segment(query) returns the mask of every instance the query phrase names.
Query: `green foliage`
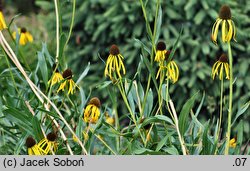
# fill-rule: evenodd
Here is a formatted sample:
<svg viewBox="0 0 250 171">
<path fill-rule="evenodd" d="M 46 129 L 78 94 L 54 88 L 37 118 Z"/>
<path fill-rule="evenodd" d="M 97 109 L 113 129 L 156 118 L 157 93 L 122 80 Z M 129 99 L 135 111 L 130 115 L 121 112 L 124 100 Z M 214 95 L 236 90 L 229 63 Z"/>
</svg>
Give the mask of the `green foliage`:
<svg viewBox="0 0 250 171">
<path fill-rule="evenodd" d="M 76 0 L 76 13 L 72 20 L 73 1 L 63 0 L 59 3 L 60 24 L 59 47 L 59 68 L 60 73 L 67 68 L 73 69 L 73 79 L 79 87 L 74 95 L 57 92 L 60 82 L 51 88 L 48 83 L 53 73 L 52 66 L 55 62 L 56 46 L 55 38 L 56 34 L 55 8 L 52 2 L 44 0 L 36 0 L 36 4 L 42 9 L 38 15 L 39 19 L 45 23 L 50 39 L 38 48 L 31 45 L 21 47 L 13 42 L 12 46 L 30 78 L 41 91 L 57 106 L 63 117 L 83 143 L 88 153 L 93 154 L 136 154 L 140 155 L 153 154 L 169 154 L 174 155 L 183 154 L 185 149 L 187 154 L 202 155 L 224 154 L 226 143 L 224 139 L 224 131 L 219 139 L 217 139 L 219 102 L 219 81 L 211 79 L 211 67 L 221 53 L 227 51 L 226 47 L 216 46 L 210 40 L 211 28 L 216 17 L 221 4 L 228 3 L 232 9 L 232 13 L 238 30 L 237 39 L 238 43 L 232 43 L 234 62 L 234 73 L 236 79 L 234 83 L 234 110 L 232 118 L 232 137 L 237 136 L 237 148 L 230 148 L 230 154 L 249 154 L 249 110 L 250 88 L 249 63 L 247 59 L 250 49 L 248 45 L 249 30 L 247 26 L 250 22 L 247 12 L 249 12 L 249 2 L 245 0 L 238 2 L 232 0 L 228 1 L 202 1 L 192 0 L 187 2 L 180 0 L 159 2 L 158 0 L 142 1 L 93 0 Z M 27 136 L 32 136 L 38 142 L 44 137 L 43 132 L 47 133 L 54 131 L 65 132 L 67 141 L 75 154 L 82 154 L 82 148 L 75 140 L 67 126 L 56 110 L 49 105 L 46 99 L 43 103 L 37 99 L 27 82 L 12 62 L 8 58 L 5 52 L 1 48 L 0 59 L 5 62 L 0 63 L 1 92 L 0 97 L 0 154 L 27 154 L 25 143 Z M 176 60 L 180 70 L 180 78 L 176 84 L 161 83 L 155 78 L 158 67 L 153 60 L 155 53 L 155 44 L 160 40 L 166 41 L 168 51 L 172 50 L 170 58 Z M 107 81 L 103 74 L 109 48 L 113 44 L 118 44 L 121 53 L 125 58 L 126 76 L 119 80 Z M 100 110 L 101 115 L 96 125 L 83 122 L 83 113 L 90 99 L 95 96 L 100 97 L 102 104 Z M 69 154 L 63 138 L 60 133 L 57 141 L 59 145 L 56 154 Z M 66 40 L 69 35 L 70 25 L 74 18 L 73 31 L 68 45 Z M 223 102 L 225 114 L 227 113 L 228 93 L 226 93 Z M 115 120 L 113 124 L 107 123 L 106 116 L 112 116 Z M 174 103 L 177 109 L 169 108 L 169 97 Z M 223 115 L 223 125 L 221 129 L 225 130 L 227 124 L 225 115 Z M 178 125 L 172 114 L 173 110 L 177 111 Z M 60 125 L 61 131 L 55 126 L 53 120 L 57 121 Z M 204 91 L 203 96 L 199 97 L 199 91 Z M 36 57 L 29 60 L 32 55 Z M 224 87 L 228 87 L 227 81 Z"/>
</svg>

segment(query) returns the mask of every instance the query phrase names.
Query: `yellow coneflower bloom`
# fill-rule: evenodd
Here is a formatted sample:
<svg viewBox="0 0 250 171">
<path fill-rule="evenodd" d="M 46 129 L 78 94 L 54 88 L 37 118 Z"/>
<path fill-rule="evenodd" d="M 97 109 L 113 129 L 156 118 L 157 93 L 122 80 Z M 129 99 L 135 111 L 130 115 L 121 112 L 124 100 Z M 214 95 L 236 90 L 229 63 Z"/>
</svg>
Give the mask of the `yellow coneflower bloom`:
<svg viewBox="0 0 250 171">
<path fill-rule="evenodd" d="M 2 12 L 0 8 L 0 31 L 2 31 L 2 30 L 7 28 L 5 20 Z"/>
<path fill-rule="evenodd" d="M 42 154 L 46 155 L 49 154 L 50 150 L 54 150 L 52 151 L 55 152 L 57 151 L 57 141 L 56 143 L 57 135 L 54 133 L 49 133 L 47 136 L 47 138 L 42 139 L 37 145 L 39 148 Z"/>
<path fill-rule="evenodd" d="M 29 42 L 33 42 L 33 37 L 30 33 L 30 32 L 27 31 L 26 28 L 18 28 L 18 33 L 20 37 L 19 38 L 19 43 L 20 45 L 24 45 L 28 43 Z M 16 32 L 13 32 L 12 35 L 15 40 L 16 40 Z"/>
<path fill-rule="evenodd" d="M 173 84 L 177 82 L 179 77 L 179 69 L 175 61 L 174 60 L 168 61 L 168 58 L 171 52 L 172 51 L 167 51 L 165 55 L 165 59 L 167 63 L 168 62 L 167 64 L 163 63 L 165 62 L 163 61 L 160 63 L 156 78 L 158 78 L 161 72 L 162 72 L 166 71 L 166 75 L 167 79 L 171 80 Z"/>
<path fill-rule="evenodd" d="M 173 83 L 177 82 L 179 77 L 179 70 L 177 64 L 176 65 L 175 61 L 172 60 L 168 63 L 167 68 L 167 72 L 166 74 L 167 76 L 172 82 Z"/>
<path fill-rule="evenodd" d="M 101 105 L 100 100 L 96 97 L 95 97 L 91 99 L 84 111 L 84 116 L 83 120 L 87 123 L 91 123 L 93 124 L 97 123 L 98 120 L 100 115 L 100 109 L 99 109 Z"/>
<path fill-rule="evenodd" d="M 117 74 L 120 79 L 121 77 L 121 69 L 123 73 L 124 76 L 126 73 L 126 71 L 123 62 L 124 57 L 121 55 L 119 49 L 117 45 L 112 45 L 110 49 L 110 55 L 109 55 L 107 60 L 105 69 L 104 74 L 105 76 L 109 76 L 112 81 L 113 79 L 113 74 Z"/>
<path fill-rule="evenodd" d="M 219 16 L 214 24 L 212 28 L 212 35 L 211 37 L 213 42 L 217 44 L 217 38 L 219 30 L 219 27 L 221 23 L 222 25 L 221 30 L 222 36 L 222 40 L 225 44 L 225 42 L 230 42 L 232 38 L 236 41 L 235 38 L 236 32 L 236 28 L 234 23 L 232 19 L 230 7 L 226 5 L 223 5 L 220 10 L 219 15 Z"/>
<path fill-rule="evenodd" d="M 166 66 L 165 67 L 166 63 L 164 63 L 164 60 L 159 63 L 159 67 L 156 77 L 156 79 L 159 77 L 160 73 L 165 71 L 167 67 Z M 166 56 L 164 58 L 167 63 L 168 59 L 168 58 L 171 52 L 169 49 L 168 52 L 167 50 L 165 54 L 164 52 L 164 56 Z"/>
<path fill-rule="evenodd" d="M 156 55 L 154 60 L 157 62 L 163 62 L 165 58 L 165 54 L 167 53 L 166 46 L 167 45 L 163 42 L 158 42 L 156 50 L 157 50 L 156 53 Z"/>
<path fill-rule="evenodd" d="M 56 71 L 53 73 L 53 74 L 51 78 L 48 82 L 48 84 L 51 84 L 51 86 L 55 85 L 56 83 L 60 83 L 63 79 L 63 77 L 57 68 L 56 70 L 55 69 L 56 65 L 54 64 L 52 68 L 54 68 L 52 69 Z"/>
<path fill-rule="evenodd" d="M 79 88 L 75 83 L 72 78 L 73 76 L 72 71 L 70 69 L 66 69 L 63 73 L 62 75 L 64 79 L 65 80 L 61 83 L 59 88 L 58 88 L 57 92 L 62 91 L 60 90 L 64 91 L 65 87 L 68 87 L 68 94 L 73 94 L 76 86 L 77 87 Z"/>
<path fill-rule="evenodd" d="M 28 137 L 26 140 L 26 145 L 28 149 L 28 155 L 42 155 L 42 154 L 39 147 L 36 143 L 36 142 L 32 137 Z"/>
<path fill-rule="evenodd" d="M 52 80 L 49 80 L 48 84 L 52 83 L 51 84 L 51 86 L 55 85 L 56 83 L 60 83 L 63 79 L 63 77 L 60 72 L 56 71 L 53 75 L 51 79 Z"/>
<path fill-rule="evenodd" d="M 236 139 L 237 138 L 232 138 L 229 142 L 229 147 L 234 148 L 235 148 L 237 144 Z"/>
<path fill-rule="evenodd" d="M 229 69 L 228 59 L 227 56 L 224 54 L 222 54 L 217 62 L 216 61 L 212 68 L 212 78 L 214 79 L 216 75 L 219 75 L 219 79 L 221 80 L 223 79 L 224 71 L 225 70 L 226 75 L 226 79 L 230 79 L 229 72 L 230 67 Z"/>
</svg>

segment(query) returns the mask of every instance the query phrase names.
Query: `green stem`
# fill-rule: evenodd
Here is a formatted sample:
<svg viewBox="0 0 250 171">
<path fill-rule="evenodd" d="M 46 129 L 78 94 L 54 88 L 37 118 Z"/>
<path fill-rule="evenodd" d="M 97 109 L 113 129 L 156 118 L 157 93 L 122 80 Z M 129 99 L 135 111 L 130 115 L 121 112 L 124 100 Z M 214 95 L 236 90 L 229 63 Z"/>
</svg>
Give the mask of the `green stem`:
<svg viewBox="0 0 250 171">
<path fill-rule="evenodd" d="M 115 126 L 116 130 L 118 130 L 119 132 L 120 128 L 119 119 L 117 107 L 117 102 L 118 100 L 116 95 L 115 97 L 116 99 L 114 103 L 113 104 L 113 110 L 115 117 Z M 117 151 L 120 151 L 120 135 L 117 135 L 116 139 L 116 143 Z M 114 88 L 113 92 L 116 92 Z"/>
<path fill-rule="evenodd" d="M 159 110 L 161 115 L 163 114 L 162 109 L 163 98 L 162 95 L 162 86 L 164 79 L 164 74 L 165 76 L 164 69 L 160 74 L 160 82 L 159 89 L 157 93 L 158 93 L 158 99 L 159 105 L 158 109 L 156 113 L 157 116 L 158 112 Z"/>
<path fill-rule="evenodd" d="M 224 80 L 223 75 L 223 69 L 222 72 L 222 77 L 220 91 L 221 91 L 220 94 L 220 108 L 219 123 L 217 133 L 216 142 L 215 140 L 216 146 L 215 154 L 217 154 L 218 148 L 218 146 L 217 145 L 219 141 L 219 137 L 221 128 L 222 117 L 223 113 L 223 91 L 224 83 L 223 78 Z"/>
<path fill-rule="evenodd" d="M 55 62 L 58 63 L 59 53 L 60 42 L 59 38 L 60 40 L 59 33 L 60 35 L 59 30 L 59 18 L 58 5 L 58 1 L 56 0 L 54 0 L 55 7 L 56 21 L 56 57 Z"/>
<path fill-rule="evenodd" d="M 151 39 L 152 45 L 150 60 L 152 66 L 153 64 L 154 52 L 156 51 L 155 44 L 156 29 L 157 25 L 157 20 L 159 12 L 160 0 L 157 0 L 157 3 L 156 12 L 154 26 L 154 31 L 152 35 L 152 31 L 151 29 L 149 30 L 150 32 L 149 34 Z M 143 115 L 145 107 L 148 94 L 148 92 L 149 90 L 152 77 L 151 73 L 150 72 L 147 84 L 147 88 L 146 89 L 145 94 L 142 105 L 142 114 L 140 115 Z M 147 27 L 150 28 L 150 25 L 148 21 L 146 11 L 143 3 L 142 0 L 140 0 L 140 1 L 142 8 L 143 12 Z"/>
<path fill-rule="evenodd" d="M 225 155 L 228 155 L 229 153 L 229 145 L 231 130 L 231 124 L 232 108 L 233 92 L 233 59 L 232 54 L 230 40 L 228 43 L 228 50 L 229 62 L 230 78 L 229 95 L 229 101 L 228 118 L 228 123 L 226 137 L 226 142 Z"/>
<path fill-rule="evenodd" d="M 11 69 L 11 67 L 5 52 L 4 51 L 4 50 L 1 46 L 3 53 L 4 56 L 9 69 L 10 73 L 13 83 L 13 85 L 18 94 L 19 97 L 20 94 L 17 87 L 14 77 L 13 73 Z"/>
<path fill-rule="evenodd" d="M 125 104 L 128 110 L 135 125 L 138 130 L 139 133 L 144 144 L 145 146 L 146 144 L 146 142 L 140 130 L 136 121 L 136 119 L 133 112 L 132 111 L 129 105 L 128 100 L 126 96 L 126 94 L 125 90 L 121 81 L 120 82 L 119 84 L 118 82 L 118 87 L 119 89 Z"/>
<path fill-rule="evenodd" d="M 223 112 L 223 92 L 224 82 L 222 77 L 221 83 L 221 87 L 220 100 L 220 114 L 219 123 L 217 135 L 217 140 L 219 140 L 219 136 L 220 132 L 221 124 Z"/>
<path fill-rule="evenodd" d="M 73 0 L 72 15 L 70 27 L 69 33 L 66 41 L 64 45 L 64 50 L 65 48 L 65 47 L 68 43 L 71 36 L 74 23 L 75 13 L 76 4 L 76 0 Z"/>
</svg>

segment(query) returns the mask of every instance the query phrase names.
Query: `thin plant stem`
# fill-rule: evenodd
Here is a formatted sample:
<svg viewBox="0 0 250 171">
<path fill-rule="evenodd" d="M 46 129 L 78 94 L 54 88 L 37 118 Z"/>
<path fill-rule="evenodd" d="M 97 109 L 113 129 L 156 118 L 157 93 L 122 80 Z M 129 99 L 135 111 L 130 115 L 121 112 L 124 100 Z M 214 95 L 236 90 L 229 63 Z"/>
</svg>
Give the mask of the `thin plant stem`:
<svg viewBox="0 0 250 171">
<path fill-rule="evenodd" d="M 217 136 L 217 140 L 219 140 L 220 131 L 221 127 L 222 118 L 223 112 L 223 92 L 224 82 L 222 77 L 221 84 L 221 88 L 220 92 L 221 90 L 220 97 L 220 112 L 219 123 Z M 223 70 L 222 71 L 223 73 Z"/>
<path fill-rule="evenodd" d="M 217 132 L 217 136 L 215 141 L 216 145 L 219 141 L 219 138 L 220 134 L 221 126 L 223 111 L 223 89 L 224 85 L 223 74 L 223 69 L 222 72 L 222 77 L 220 91 L 220 108 L 219 119 L 219 123 Z M 218 146 L 216 146 L 215 154 L 217 154 L 218 148 Z"/>
<path fill-rule="evenodd" d="M 160 83 L 159 88 L 157 92 L 158 94 L 158 98 L 159 106 L 157 111 L 156 114 L 158 114 L 159 110 L 161 115 L 163 114 L 162 109 L 163 100 L 162 93 L 162 87 L 164 79 L 165 71 L 164 73 L 164 69 L 160 74 Z"/>
<path fill-rule="evenodd" d="M 74 23 L 75 13 L 76 4 L 76 0 L 73 0 L 72 10 L 72 14 L 70 28 L 68 36 L 66 42 L 65 42 L 64 47 L 65 49 L 65 47 L 68 43 L 72 33 Z"/>
<path fill-rule="evenodd" d="M 16 48 L 16 50 L 19 56 L 21 57 L 24 64 L 28 71 L 29 70 L 31 73 L 31 69 L 24 56 L 21 49 L 19 48 Z M 11 39 L 14 43 L 15 46 L 17 47 L 18 45 L 16 41 L 13 37 L 9 27 L 8 28 L 7 30 L 9 35 L 10 35 Z M 19 38 L 20 40 L 20 36 L 19 34 Z"/>
<path fill-rule="evenodd" d="M 128 109 L 134 123 L 136 127 L 137 128 L 142 140 L 145 146 L 146 142 L 139 128 L 135 118 L 134 114 L 131 109 L 130 107 L 127 99 L 125 90 L 121 81 L 119 81 L 118 86 L 119 89 L 125 104 L 127 108 Z"/>
<path fill-rule="evenodd" d="M 59 30 L 59 18 L 58 5 L 58 1 L 56 0 L 54 0 L 55 7 L 56 21 L 56 57 L 55 62 L 58 63 L 59 53 L 60 42 L 59 33 L 60 35 Z"/>
<path fill-rule="evenodd" d="M 114 155 L 117 155 L 117 153 L 105 142 L 101 136 L 96 134 L 97 133 L 94 133 L 95 137 L 99 139 Z M 92 129 L 91 132 L 93 133 Z"/>
<path fill-rule="evenodd" d="M 167 77 L 166 93 L 166 104 L 169 112 L 171 116 L 173 121 L 174 121 L 175 126 L 178 136 L 181 146 L 183 154 L 183 155 L 187 155 L 187 153 L 184 140 L 180 133 L 179 128 L 179 123 L 177 114 L 173 103 L 169 96 L 169 80 Z"/>
<path fill-rule="evenodd" d="M 114 112 L 115 120 L 115 126 L 116 130 L 120 130 L 119 118 L 118 114 L 117 105 L 117 99 L 118 101 L 117 96 L 115 96 L 116 100 L 113 104 L 113 110 L 112 111 Z M 119 134 L 116 138 L 116 141 L 117 151 L 121 150 L 120 149 L 120 137 Z M 114 91 L 115 93 L 115 90 Z"/>
<path fill-rule="evenodd" d="M 233 77 L 234 79 L 233 74 L 233 59 L 232 54 L 230 40 L 228 43 L 228 48 L 229 64 L 230 78 L 229 82 L 230 80 L 229 91 L 229 103 L 228 116 L 227 131 L 226 136 L 226 140 L 225 155 L 228 155 L 229 153 L 229 144 L 231 132 L 231 125 L 232 109 L 233 93 Z"/>
<path fill-rule="evenodd" d="M 16 92 L 17 90 L 18 95 L 20 95 L 20 94 L 17 87 L 14 77 L 13 72 L 12 72 L 10 64 L 7 57 L 6 53 L 4 53 L 4 55 L 6 62 L 8 66 L 12 81 L 13 81 L 13 85 L 14 85 Z M 3 48 L 2 49 L 3 51 Z"/>
<path fill-rule="evenodd" d="M 152 35 L 152 30 L 150 29 L 150 25 L 148 21 L 147 16 L 146 10 L 144 4 L 142 0 L 140 0 L 141 5 L 143 12 L 146 24 L 146 25 L 149 29 L 149 35 L 151 39 L 152 45 L 151 53 L 150 58 L 151 65 L 153 65 L 153 58 L 156 51 L 155 44 L 156 31 L 157 23 L 158 14 L 159 12 L 160 0 L 157 0 L 156 14 L 155 18 L 154 27 L 154 31 Z M 150 88 L 151 78 L 152 80 L 152 75 L 150 72 L 149 76 L 146 89 L 145 94 L 142 105 L 142 109 L 141 116 L 144 112 L 144 111 L 147 99 L 148 93 Z"/>
<path fill-rule="evenodd" d="M 176 129 L 178 136 L 181 146 L 183 154 L 183 155 L 187 155 L 186 149 L 185 147 L 185 143 L 182 136 L 181 135 L 179 130 L 179 126 L 178 119 L 175 108 L 173 104 L 172 100 L 169 100 L 170 108 L 174 117 L 174 122 L 176 126 Z"/>
</svg>

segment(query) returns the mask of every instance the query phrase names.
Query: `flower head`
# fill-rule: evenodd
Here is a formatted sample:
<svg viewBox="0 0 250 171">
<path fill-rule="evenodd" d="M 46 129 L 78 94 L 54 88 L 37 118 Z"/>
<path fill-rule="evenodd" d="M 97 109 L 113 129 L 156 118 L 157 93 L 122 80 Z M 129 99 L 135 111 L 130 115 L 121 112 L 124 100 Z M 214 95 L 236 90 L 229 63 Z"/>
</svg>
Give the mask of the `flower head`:
<svg viewBox="0 0 250 171">
<path fill-rule="evenodd" d="M 167 76 L 172 82 L 173 83 L 177 82 L 179 77 L 179 69 L 175 61 L 173 60 L 172 60 L 168 63 L 167 68 L 167 72 L 166 74 Z"/>
<path fill-rule="evenodd" d="M 161 73 L 166 71 L 166 75 L 167 79 L 171 80 L 173 82 L 171 83 L 176 83 L 178 81 L 179 75 L 179 69 L 175 61 L 173 60 L 168 61 L 168 58 L 171 52 L 172 51 L 167 51 L 165 54 L 165 62 L 167 62 L 166 64 L 163 62 L 160 63 L 156 78 L 158 78 L 160 74 Z"/>
<path fill-rule="evenodd" d="M 84 111 L 84 116 L 83 120 L 87 123 L 91 123 L 93 124 L 97 123 L 98 120 L 100 115 L 100 109 L 99 109 L 101 105 L 101 103 L 99 99 L 100 98 L 95 97 L 91 99 L 88 104 Z"/>
<path fill-rule="evenodd" d="M 229 147 L 234 148 L 235 148 L 237 144 L 236 140 L 237 142 L 236 138 L 232 138 L 229 142 Z"/>
<path fill-rule="evenodd" d="M 161 42 L 158 42 L 156 50 L 157 50 L 156 53 L 155 59 L 153 59 L 157 62 L 161 62 L 164 61 L 166 52 L 167 52 L 166 48 L 166 44 L 164 42 L 160 41 Z"/>
<path fill-rule="evenodd" d="M 26 140 L 26 145 L 28 149 L 28 155 L 42 155 L 42 154 L 39 147 L 36 143 L 36 142 L 32 137 L 28 137 Z"/>
<path fill-rule="evenodd" d="M 33 37 L 30 32 L 27 31 L 26 28 L 18 28 L 18 33 L 20 37 L 19 38 L 19 43 L 20 45 L 24 45 L 28 43 L 29 42 L 33 42 Z M 17 36 L 16 37 L 16 32 L 13 32 L 12 35 L 15 40 L 16 40 Z"/>
<path fill-rule="evenodd" d="M 37 145 L 39 148 L 42 154 L 46 155 L 49 154 L 50 150 L 54 150 L 52 151 L 55 152 L 57 151 L 57 145 L 58 145 L 56 141 L 57 137 L 57 134 L 52 132 L 48 134 L 46 138 L 42 139 Z"/>
<path fill-rule="evenodd" d="M 121 69 L 123 73 L 124 76 L 126 73 L 126 71 L 123 62 L 124 57 L 121 55 L 119 50 L 118 46 L 113 44 L 110 49 L 110 53 L 107 60 L 105 69 L 104 74 L 105 76 L 109 76 L 112 81 L 113 79 L 113 74 L 117 74 L 118 77 L 121 78 Z"/>
<path fill-rule="evenodd" d="M 73 78 L 73 75 L 71 70 L 70 69 L 66 69 L 63 73 L 62 76 L 64 80 L 60 85 L 60 86 L 57 91 L 58 92 L 62 90 L 63 92 L 66 86 L 68 89 L 68 94 L 73 94 L 76 86 L 77 87 L 78 87 L 75 83 L 72 78 Z"/>
<path fill-rule="evenodd" d="M 55 85 L 56 83 L 60 83 L 63 79 L 63 77 L 59 71 L 58 69 L 55 69 L 56 67 L 55 63 L 53 66 L 53 71 L 54 71 L 52 76 L 50 80 L 48 82 L 49 85 L 51 82 L 51 86 Z"/>
<path fill-rule="evenodd" d="M 236 28 L 234 23 L 232 19 L 230 7 L 226 5 L 223 5 L 220 9 L 219 16 L 216 20 L 212 28 L 212 35 L 211 37 L 213 42 L 217 44 L 217 38 L 219 30 L 219 27 L 221 23 L 222 25 L 221 29 L 222 35 L 222 40 L 225 44 L 225 42 L 230 42 L 232 38 L 236 41 L 235 38 L 236 32 Z"/>
<path fill-rule="evenodd" d="M 219 75 L 219 79 L 221 80 L 223 79 L 224 71 L 225 69 L 226 79 L 230 79 L 229 72 L 230 67 L 229 69 L 228 59 L 227 56 L 224 54 L 222 54 L 217 62 L 216 61 L 212 68 L 212 78 L 214 79 L 216 75 Z"/>
<path fill-rule="evenodd" d="M 0 31 L 2 31 L 2 30 L 7 28 L 3 13 L 2 14 L 3 7 L 2 0 L 0 0 Z"/>
</svg>

